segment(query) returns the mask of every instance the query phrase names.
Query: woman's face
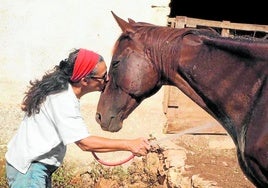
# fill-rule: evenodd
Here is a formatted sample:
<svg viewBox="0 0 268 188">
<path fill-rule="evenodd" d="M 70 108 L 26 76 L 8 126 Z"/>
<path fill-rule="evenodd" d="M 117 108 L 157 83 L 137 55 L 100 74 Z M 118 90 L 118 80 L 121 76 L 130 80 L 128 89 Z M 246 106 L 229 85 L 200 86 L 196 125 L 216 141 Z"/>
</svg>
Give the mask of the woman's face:
<svg viewBox="0 0 268 188">
<path fill-rule="evenodd" d="M 97 64 L 95 69 L 93 70 L 96 70 L 96 74 L 95 75 L 88 78 L 88 86 L 90 91 L 88 92 L 97 91 L 102 91 L 105 87 L 106 84 L 109 80 L 107 72 L 107 67 L 105 62 L 103 61 L 102 61 Z"/>
</svg>

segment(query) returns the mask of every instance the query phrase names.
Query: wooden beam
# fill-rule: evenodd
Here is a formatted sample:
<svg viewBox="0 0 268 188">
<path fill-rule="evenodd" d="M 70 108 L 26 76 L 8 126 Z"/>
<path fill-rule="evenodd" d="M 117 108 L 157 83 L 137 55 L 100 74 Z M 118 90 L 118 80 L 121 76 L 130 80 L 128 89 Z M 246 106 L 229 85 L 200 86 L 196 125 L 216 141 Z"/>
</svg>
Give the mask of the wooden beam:
<svg viewBox="0 0 268 188">
<path fill-rule="evenodd" d="M 229 21 L 215 21 L 211 20 L 199 19 L 182 16 L 176 16 L 176 18 L 168 18 L 168 22 L 175 22 L 177 25 L 178 23 L 177 28 L 190 27 L 204 26 L 217 28 L 226 29 L 238 30 L 249 31 L 255 31 L 264 32 L 268 33 L 268 25 L 249 24 L 239 23 L 233 23 Z"/>
</svg>

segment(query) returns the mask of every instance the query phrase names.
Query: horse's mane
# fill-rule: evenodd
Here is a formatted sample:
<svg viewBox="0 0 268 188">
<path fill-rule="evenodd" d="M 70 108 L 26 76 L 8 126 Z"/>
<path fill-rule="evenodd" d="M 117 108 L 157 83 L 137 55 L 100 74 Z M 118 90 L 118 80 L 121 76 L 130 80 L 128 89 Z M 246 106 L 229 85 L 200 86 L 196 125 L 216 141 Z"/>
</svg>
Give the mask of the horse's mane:
<svg viewBox="0 0 268 188">
<path fill-rule="evenodd" d="M 165 26 L 160 26 L 145 22 L 135 22 L 131 24 L 133 25 L 133 26 L 143 31 L 141 32 L 147 33 L 148 31 L 153 29 L 154 30 L 159 31 L 159 33 L 163 33 L 163 31 L 166 35 L 168 31 L 168 33 L 174 35 L 173 38 L 182 37 L 188 34 L 190 34 L 211 36 L 217 37 L 216 36 L 220 37 L 219 33 L 214 29 L 209 27 L 205 28 L 173 28 Z M 179 32 L 177 31 L 183 31 L 184 33 Z M 161 35 L 164 37 L 165 37 L 165 35 Z"/>
<path fill-rule="evenodd" d="M 233 53 L 239 54 L 242 56 L 250 58 L 258 58 L 268 60 L 268 40 L 253 37 L 245 36 L 222 37 L 217 31 L 212 28 L 173 28 L 165 26 L 160 26 L 144 22 L 137 22 L 131 21 L 131 25 L 135 28 L 135 32 L 139 34 L 142 41 L 146 41 L 146 43 L 151 45 L 158 46 L 158 49 L 164 49 L 167 45 L 173 48 L 174 52 L 179 47 L 178 43 L 185 37 L 190 35 L 194 35 L 201 38 L 204 44 L 209 46 L 213 48 L 216 48 Z M 120 36 L 124 38 L 124 35 Z"/>
<path fill-rule="evenodd" d="M 219 33 L 215 30 L 212 28 L 198 28 L 200 29 L 192 28 L 173 28 L 165 26 L 160 26 L 144 22 L 134 22 L 136 23 L 132 23 L 132 26 L 136 28 L 135 29 L 136 33 L 140 33 L 143 39 L 143 41 L 147 41 L 150 44 L 154 44 L 156 45 L 164 41 L 168 41 L 171 42 L 176 45 L 177 42 L 187 35 L 192 34 L 205 36 L 211 38 L 215 38 L 220 37 Z"/>
<path fill-rule="evenodd" d="M 200 36 L 203 38 L 203 42 L 205 45 L 209 45 L 211 47 L 220 49 L 234 53 L 238 54 L 247 58 L 254 58 L 263 59 L 267 61 L 268 59 L 268 40 L 264 39 L 255 38 L 255 37 L 244 36 L 224 37 L 223 37 L 219 35 L 212 35 L 202 32 L 201 33 L 197 30 L 191 30 L 190 33 Z"/>
</svg>

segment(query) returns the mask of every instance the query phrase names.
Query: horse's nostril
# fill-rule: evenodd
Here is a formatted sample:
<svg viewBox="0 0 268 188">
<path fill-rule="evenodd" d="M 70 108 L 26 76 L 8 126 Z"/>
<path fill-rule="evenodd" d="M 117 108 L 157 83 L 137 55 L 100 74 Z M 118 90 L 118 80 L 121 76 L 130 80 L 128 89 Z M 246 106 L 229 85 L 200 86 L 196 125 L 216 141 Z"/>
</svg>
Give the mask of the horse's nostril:
<svg viewBox="0 0 268 188">
<path fill-rule="evenodd" d="M 101 121 L 101 117 L 100 113 L 96 113 L 96 114 L 95 118 L 98 123 L 102 122 Z"/>
</svg>

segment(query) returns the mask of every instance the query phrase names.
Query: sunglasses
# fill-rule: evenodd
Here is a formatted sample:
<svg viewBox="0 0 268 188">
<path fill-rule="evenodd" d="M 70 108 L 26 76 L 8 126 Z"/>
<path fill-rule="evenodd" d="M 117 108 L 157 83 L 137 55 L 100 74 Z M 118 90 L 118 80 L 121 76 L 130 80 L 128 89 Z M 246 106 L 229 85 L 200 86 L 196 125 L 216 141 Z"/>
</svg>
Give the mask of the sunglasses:
<svg viewBox="0 0 268 188">
<path fill-rule="evenodd" d="M 102 80 L 106 81 L 107 79 L 107 71 L 102 77 L 92 76 L 89 78 L 96 80 Z"/>
</svg>

